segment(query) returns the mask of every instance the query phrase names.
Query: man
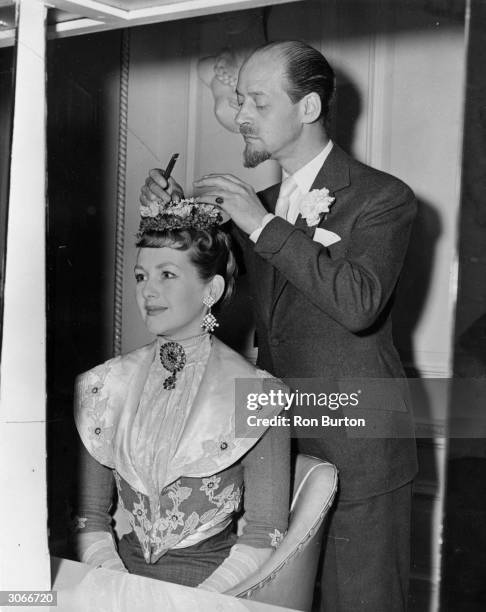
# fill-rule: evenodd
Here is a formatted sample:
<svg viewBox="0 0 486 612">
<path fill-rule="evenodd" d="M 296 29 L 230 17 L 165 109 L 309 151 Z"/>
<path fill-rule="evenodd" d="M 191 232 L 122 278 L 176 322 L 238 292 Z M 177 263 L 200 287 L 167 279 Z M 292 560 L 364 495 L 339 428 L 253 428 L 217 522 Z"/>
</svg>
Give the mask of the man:
<svg viewBox="0 0 486 612">
<path fill-rule="evenodd" d="M 276 376 L 306 379 L 360 377 L 376 379 L 398 379 L 405 376 L 392 341 L 390 311 L 394 291 L 403 262 L 416 206 L 412 191 L 399 180 L 355 161 L 329 139 L 325 124 L 334 87 L 334 73 L 322 55 L 302 42 L 290 41 L 266 45 L 253 53 L 240 70 L 237 88 L 239 111 L 236 118 L 245 142 L 244 165 L 252 167 L 271 157 L 281 165 L 284 181 L 256 195 L 251 187 L 232 175 L 210 175 L 194 182 L 206 200 L 220 205 L 230 216 L 244 237 L 246 264 L 251 280 L 259 349 L 258 364 Z M 398 381 L 386 398 L 378 400 L 373 422 L 378 428 L 376 436 L 357 437 L 346 427 L 323 429 L 319 438 L 298 439 L 298 450 L 336 463 L 340 477 L 337 503 L 330 517 L 323 564 L 321 609 L 328 612 L 361 610 L 384 612 L 406 610 L 409 563 L 411 481 L 416 471 L 416 452 L 413 437 L 398 437 L 393 413 L 411 424 L 405 408 L 406 395 Z M 172 180 L 168 186 L 161 173 L 153 170 L 142 191 L 141 202 L 147 204 L 157 196 L 165 199 L 181 190 Z"/>
</svg>

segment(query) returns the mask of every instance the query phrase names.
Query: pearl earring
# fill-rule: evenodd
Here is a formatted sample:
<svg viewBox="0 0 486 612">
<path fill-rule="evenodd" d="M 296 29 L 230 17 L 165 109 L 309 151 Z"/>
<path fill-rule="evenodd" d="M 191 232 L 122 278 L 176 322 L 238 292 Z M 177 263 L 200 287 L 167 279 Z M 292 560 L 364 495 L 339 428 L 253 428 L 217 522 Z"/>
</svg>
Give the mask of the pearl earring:
<svg viewBox="0 0 486 612">
<path fill-rule="evenodd" d="M 203 303 L 208 307 L 208 311 L 203 320 L 201 326 L 207 333 L 212 333 L 216 327 L 219 327 L 219 323 L 217 321 L 216 317 L 212 314 L 211 309 L 215 302 L 214 298 L 210 294 L 203 299 Z"/>
</svg>

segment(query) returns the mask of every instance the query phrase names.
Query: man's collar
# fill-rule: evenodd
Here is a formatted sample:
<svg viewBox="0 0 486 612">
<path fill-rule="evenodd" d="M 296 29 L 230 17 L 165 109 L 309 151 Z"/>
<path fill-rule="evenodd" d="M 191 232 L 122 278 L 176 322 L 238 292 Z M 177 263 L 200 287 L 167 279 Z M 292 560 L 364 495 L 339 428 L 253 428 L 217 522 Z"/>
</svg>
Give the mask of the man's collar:
<svg viewBox="0 0 486 612">
<path fill-rule="evenodd" d="M 333 147 L 333 143 L 331 139 L 318 155 L 301 168 L 295 172 L 292 176 L 298 186 L 301 193 L 304 194 L 309 192 L 319 172 Z M 285 180 L 289 175 L 284 169 L 282 179 Z"/>
<path fill-rule="evenodd" d="M 328 158 L 318 173 L 314 182 L 311 188 L 318 189 L 325 187 L 333 194 L 343 188 L 349 186 L 350 182 L 350 165 L 351 159 L 339 146 L 334 145 Z M 333 210 L 336 206 L 336 202 L 333 206 Z"/>
</svg>

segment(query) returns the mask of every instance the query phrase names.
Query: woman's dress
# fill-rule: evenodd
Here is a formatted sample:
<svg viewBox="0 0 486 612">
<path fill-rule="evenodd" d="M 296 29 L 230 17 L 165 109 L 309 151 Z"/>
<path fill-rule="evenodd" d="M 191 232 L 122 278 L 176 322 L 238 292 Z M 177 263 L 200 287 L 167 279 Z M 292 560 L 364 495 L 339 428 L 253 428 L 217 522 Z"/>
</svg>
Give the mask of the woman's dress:
<svg viewBox="0 0 486 612">
<path fill-rule="evenodd" d="M 173 390 L 164 390 L 162 382 L 169 374 L 158 358 L 161 341 L 105 363 L 81 376 L 77 385 L 76 422 L 84 447 L 80 452 L 81 479 L 76 507 L 76 541 L 81 559 L 91 563 L 190 586 L 198 586 L 221 564 L 236 544 L 261 549 L 278 546 L 287 526 L 289 483 L 289 436 L 284 427 L 249 429 L 245 421 L 244 393 L 238 393 L 239 380 L 244 388 L 267 389 L 274 380 L 252 366 L 218 340 L 206 335 L 182 343 L 187 359 Z M 119 503 L 132 529 L 116 545 L 111 533 L 111 514 L 116 488 Z M 238 537 L 234 532 L 234 523 L 244 507 L 244 526 Z M 259 416 L 270 417 L 282 410 L 281 406 L 259 409 Z"/>
</svg>

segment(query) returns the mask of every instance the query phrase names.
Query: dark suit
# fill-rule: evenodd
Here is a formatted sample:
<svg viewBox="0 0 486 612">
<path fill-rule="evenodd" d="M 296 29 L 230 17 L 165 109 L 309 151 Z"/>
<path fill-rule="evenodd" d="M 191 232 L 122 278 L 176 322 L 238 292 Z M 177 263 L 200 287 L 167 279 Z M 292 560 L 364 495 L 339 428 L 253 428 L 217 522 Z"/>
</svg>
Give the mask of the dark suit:
<svg viewBox="0 0 486 612">
<path fill-rule="evenodd" d="M 313 231 L 300 216 L 294 225 L 278 217 L 269 222 L 262 231 L 255 245 L 246 240 L 245 259 L 251 282 L 259 350 L 258 364 L 278 377 L 342 379 L 348 377 L 403 379 L 404 372 L 392 340 L 391 309 L 393 295 L 405 255 L 416 207 L 414 195 L 408 187 L 398 179 L 357 162 L 335 144 L 311 188 L 327 188 L 336 200 L 319 226 L 339 234 L 341 240 L 327 248 L 312 239 Z M 415 440 L 402 432 L 407 425 L 412 429 L 407 407 L 406 387 L 398 380 L 378 407 L 387 410 L 367 413 L 377 428 L 376 433 L 356 439 L 343 426 L 323 430 L 319 437 L 298 439 L 298 450 L 329 460 L 338 466 L 340 477 L 338 502 L 330 523 L 329 539 L 338 544 L 335 548 L 329 543 L 325 561 L 325 598 L 328 612 L 358 610 L 389 611 L 402 609 L 407 583 L 410 492 L 410 483 L 417 469 Z M 280 185 L 276 185 L 258 194 L 268 211 L 274 211 Z M 357 573 L 363 574 L 369 566 L 373 575 L 358 580 Z M 374 566 L 368 555 L 383 558 Z M 347 550 L 339 548 L 340 539 L 347 542 Z M 400 576 L 388 579 L 390 571 Z M 389 539 L 397 540 L 391 549 Z M 391 523 L 400 516 L 399 525 Z M 377 552 L 383 544 L 382 555 Z"/>
</svg>

